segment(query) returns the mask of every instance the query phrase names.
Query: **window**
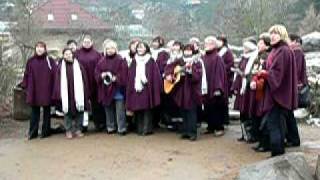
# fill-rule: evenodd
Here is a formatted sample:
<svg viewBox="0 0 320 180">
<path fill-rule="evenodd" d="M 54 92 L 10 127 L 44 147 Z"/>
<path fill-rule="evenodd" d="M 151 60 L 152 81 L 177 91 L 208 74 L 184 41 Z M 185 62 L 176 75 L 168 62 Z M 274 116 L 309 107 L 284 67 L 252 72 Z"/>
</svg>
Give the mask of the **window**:
<svg viewBox="0 0 320 180">
<path fill-rule="evenodd" d="M 78 20 L 78 18 L 77 14 L 71 14 L 71 20 L 74 21 Z"/>
<path fill-rule="evenodd" d="M 54 18 L 53 14 L 48 14 L 48 21 L 54 21 Z"/>
</svg>

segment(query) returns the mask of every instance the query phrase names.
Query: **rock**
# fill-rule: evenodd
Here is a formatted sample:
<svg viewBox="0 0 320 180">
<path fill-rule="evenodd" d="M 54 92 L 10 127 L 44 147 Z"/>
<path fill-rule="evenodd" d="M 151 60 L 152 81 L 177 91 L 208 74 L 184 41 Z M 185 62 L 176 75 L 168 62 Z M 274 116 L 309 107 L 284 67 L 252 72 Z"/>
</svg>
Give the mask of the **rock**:
<svg viewBox="0 0 320 180">
<path fill-rule="evenodd" d="M 305 55 L 306 63 L 307 67 L 314 67 L 312 66 L 320 67 L 320 50 L 319 50 L 315 52 L 309 52 L 305 53 Z"/>
<path fill-rule="evenodd" d="M 240 170 L 239 180 L 288 180 L 286 179 L 295 180 L 312 180 L 314 179 L 310 171 L 310 169 L 304 157 L 304 153 L 289 153 L 282 156 L 276 157 L 254 164 L 245 167 Z"/>
<path fill-rule="evenodd" d="M 13 91 L 14 95 L 13 115 L 13 118 L 16 120 L 27 120 L 30 118 L 31 110 L 30 106 L 28 105 L 27 104 L 25 100 L 26 98 L 26 93 L 21 89 L 16 87 Z"/>
<path fill-rule="evenodd" d="M 302 45 L 305 52 L 319 51 L 320 47 L 320 32 L 313 32 L 311 33 L 306 35 L 302 37 L 303 43 L 303 45 Z"/>
<path fill-rule="evenodd" d="M 302 119 L 306 118 L 309 114 L 309 113 L 306 109 L 302 108 L 300 109 L 298 109 L 294 111 L 294 117 L 298 119 Z"/>
<path fill-rule="evenodd" d="M 304 142 L 300 145 L 305 149 L 316 150 L 320 150 L 320 141 L 306 141 L 308 142 Z"/>
<path fill-rule="evenodd" d="M 316 180 L 320 180 L 320 155 L 318 155 L 318 159 L 316 169 L 316 173 L 315 174 Z"/>
<path fill-rule="evenodd" d="M 320 118 L 311 118 L 306 121 L 308 125 L 315 126 L 316 127 L 320 127 Z"/>
</svg>

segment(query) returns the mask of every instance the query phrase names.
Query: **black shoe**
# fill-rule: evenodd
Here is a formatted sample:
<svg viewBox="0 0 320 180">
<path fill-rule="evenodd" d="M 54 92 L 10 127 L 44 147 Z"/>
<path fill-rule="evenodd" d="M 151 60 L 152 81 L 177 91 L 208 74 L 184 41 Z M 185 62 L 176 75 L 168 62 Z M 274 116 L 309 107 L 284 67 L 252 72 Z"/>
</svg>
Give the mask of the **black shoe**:
<svg viewBox="0 0 320 180">
<path fill-rule="evenodd" d="M 197 136 L 192 136 L 188 139 L 191 141 L 196 141 L 197 140 Z"/>
<path fill-rule="evenodd" d="M 122 132 L 117 133 L 121 136 L 124 136 L 128 133 L 125 131 L 123 132 Z"/>
<path fill-rule="evenodd" d="M 252 144 L 257 142 L 257 140 L 251 138 L 251 140 L 250 138 L 247 142 L 248 144 Z"/>
<path fill-rule="evenodd" d="M 207 135 L 210 134 L 214 134 L 214 131 L 208 130 L 205 132 L 203 133 Z"/>
<path fill-rule="evenodd" d="M 256 151 L 258 149 L 261 147 L 263 147 L 259 144 L 257 145 L 252 147 L 252 149 Z"/>
<path fill-rule="evenodd" d="M 278 156 L 280 156 L 284 154 L 285 154 L 285 152 L 281 152 L 279 153 L 272 153 L 270 157 L 271 158 Z"/>
<path fill-rule="evenodd" d="M 112 131 L 107 131 L 107 134 L 115 134 L 116 132 L 116 130 L 110 130 Z"/>
<path fill-rule="evenodd" d="M 82 127 L 82 133 L 84 133 L 88 132 L 88 127 L 84 127 L 86 126 Z"/>
<path fill-rule="evenodd" d="M 155 129 L 159 129 L 160 127 L 159 123 L 154 123 L 153 128 Z"/>
<path fill-rule="evenodd" d="M 285 147 L 289 148 L 292 147 L 299 147 L 300 145 L 301 144 L 288 142 L 285 144 Z"/>
<path fill-rule="evenodd" d="M 50 135 L 50 133 L 44 133 L 43 134 L 42 133 L 40 137 L 41 139 L 48 138 Z"/>
<path fill-rule="evenodd" d="M 35 135 L 30 136 L 30 135 L 26 138 L 29 140 L 35 139 L 39 136 Z"/>
<path fill-rule="evenodd" d="M 242 137 L 237 139 L 237 141 L 242 142 L 246 141 L 245 140 L 243 136 Z"/>
<path fill-rule="evenodd" d="M 189 139 L 190 137 L 188 135 L 184 134 L 183 136 L 182 134 L 180 138 L 183 139 Z"/>
<path fill-rule="evenodd" d="M 97 132 L 102 132 L 107 128 L 105 126 L 101 125 L 99 126 L 95 126 L 95 127 L 94 131 Z"/>
<path fill-rule="evenodd" d="M 51 135 L 41 135 L 40 138 L 43 139 L 47 138 Z"/>
<path fill-rule="evenodd" d="M 153 134 L 153 132 L 145 132 L 140 135 L 142 136 L 148 136 Z"/>
<path fill-rule="evenodd" d="M 262 147 L 260 147 L 254 151 L 257 152 L 262 152 L 262 153 L 270 151 L 270 149 Z"/>
<path fill-rule="evenodd" d="M 176 132 L 178 129 L 176 125 L 167 125 L 167 129 L 171 132 Z"/>
</svg>

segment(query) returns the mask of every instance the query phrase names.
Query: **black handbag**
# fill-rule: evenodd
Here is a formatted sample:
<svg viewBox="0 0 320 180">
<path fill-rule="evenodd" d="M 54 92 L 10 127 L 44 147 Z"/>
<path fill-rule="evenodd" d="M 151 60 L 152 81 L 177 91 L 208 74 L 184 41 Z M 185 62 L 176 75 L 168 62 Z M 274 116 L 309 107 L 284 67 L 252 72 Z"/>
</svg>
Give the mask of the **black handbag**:
<svg viewBox="0 0 320 180">
<path fill-rule="evenodd" d="M 306 108 L 310 106 L 311 102 L 310 86 L 309 85 L 305 85 L 299 92 L 298 97 L 298 107 L 301 108 Z"/>
</svg>

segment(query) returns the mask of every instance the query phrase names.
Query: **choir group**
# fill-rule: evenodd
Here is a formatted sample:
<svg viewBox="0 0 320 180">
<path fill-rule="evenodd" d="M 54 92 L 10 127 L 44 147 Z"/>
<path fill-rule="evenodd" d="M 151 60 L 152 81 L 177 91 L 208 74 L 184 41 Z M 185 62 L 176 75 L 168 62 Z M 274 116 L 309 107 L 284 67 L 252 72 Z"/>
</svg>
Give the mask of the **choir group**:
<svg viewBox="0 0 320 180">
<path fill-rule="evenodd" d="M 153 134 L 153 130 L 160 125 L 180 134 L 182 139 L 197 140 L 202 122 L 207 124 L 206 134 L 212 134 L 217 137 L 225 135 L 225 126 L 229 124 L 229 101 L 235 97 L 234 109 L 240 111 L 240 117 L 242 136 L 238 140 L 257 144 L 253 149 L 258 152 L 271 152 L 271 156 L 277 156 L 285 153 L 285 147 L 300 146 L 300 140 L 297 124 L 292 111 L 298 107 L 298 92 L 307 85 L 306 66 L 303 52 L 300 46 L 302 42 L 300 37 L 294 34 L 288 35 L 286 28 L 282 25 L 274 25 L 267 32 L 260 35 L 257 40 L 251 38 L 243 40 L 243 53 L 237 64 L 225 36 L 207 36 L 202 43 L 198 38 L 192 37 L 186 45 L 178 41 L 172 40 L 165 44 L 164 38 L 159 36 L 153 39 L 150 45 L 139 39 L 133 39 L 129 44 L 128 50 L 119 51 L 117 43 L 111 39 L 106 39 L 103 43 L 103 52 L 98 52 L 94 47 L 90 34 L 83 37 L 80 48 L 75 40 L 69 40 L 62 52 L 62 59 L 56 60 L 47 55 L 47 45 L 43 42 L 36 43 L 34 55 L 27 61 L 23 81 L 19 84 L 26 92 L 26 101 L 32 108 L 32 113 L 28 135 L 29 140 L 38 137 L 38 130 L 40 115 L 40 108 L 43 108 L 43 120 L 41 134 L 42 138 L 48 137 L 52 132 L 50 117 L 50 107 L 54 106 L 64 114 L 64 123 L 66 138 L 82 137 L 87 130 L 88 119 L 93 120 L 96 130 L 105 131 L 109 134 L 117 133 L 122 136 L 126 135 L 129 131 L 133 131 L 142 136 Z"/>
</svg>

